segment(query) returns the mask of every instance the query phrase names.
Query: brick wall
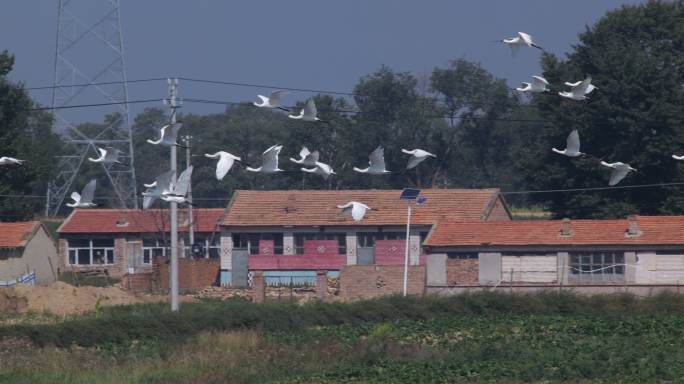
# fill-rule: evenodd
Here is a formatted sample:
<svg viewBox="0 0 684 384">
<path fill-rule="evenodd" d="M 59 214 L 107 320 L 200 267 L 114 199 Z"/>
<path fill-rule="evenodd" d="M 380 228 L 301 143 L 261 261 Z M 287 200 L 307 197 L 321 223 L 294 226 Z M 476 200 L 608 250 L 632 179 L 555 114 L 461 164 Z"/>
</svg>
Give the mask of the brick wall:
<svg viewBox="0 0 684 384">
<path fill-rule="evenodd" d="M 479 281 L 479 259 L 457 259 L 447 258 L 446 263 L 447 281 L 447 285 L 478 285 Z"/>
<path fill-rule="evenodd" d="M 380 265 L 404 265 L 406 240 L 376 240 L 375 245 L 375 264 Z"/>
<path fill-rule="evenodd" d="M 147 272 L 145 273 L 127 274 L 123 277 L 122 282 L 124 288 L 131 291 L 136 292 L 150 292 L 156 288 L 154 272 Z"/>
<path fill-rule="evenodd" d="M 403 279 L 404 267 L 394 265 L 390 266 L 368 265 L 354 265 L 343 268 L 340 273 L 340 298 L 347 299 L 368 298 L 383 295 L 401 293 L 403 288 Z M 425 266 L 410 266 L 408 274 L 408 284 L 407 289 L 409 294 L 416 294 L 420 295 L 424 293 L 426 280 L 426 271 Z"/>
<path fill-rule="evenodd" d="M 201 288 L 215 285 L 220 271 L 220 260 L 216 259 L 178 259 L 179 275 L 179 289 L 195 290 Z M 159 265 L 159 286 L 161 290 L 169 290 L 169 279 L 170 263 L 167 258 L 159 257 L 153 261 Z"/>
</svg>

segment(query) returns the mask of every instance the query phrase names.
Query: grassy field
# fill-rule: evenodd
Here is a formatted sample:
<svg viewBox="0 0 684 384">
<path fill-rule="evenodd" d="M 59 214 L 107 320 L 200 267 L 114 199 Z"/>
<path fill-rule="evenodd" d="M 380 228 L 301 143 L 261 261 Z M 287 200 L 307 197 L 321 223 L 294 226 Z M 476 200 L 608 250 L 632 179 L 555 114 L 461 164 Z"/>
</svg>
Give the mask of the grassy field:
<svg viewBox="0 0 684 384">
<path fill-rule="evenodd" d="M 239 301 L 184 304 L 180 314 L 171 314 L 163 305 L 139 305 L 107 309 L 86 316 L 49 323 L 10 324 L 0 327 L 0 382 L 23 383 L 405 383 L 535 382 L 556 383 L 639 383 L 684 382 L 684 296 L 662 295 L 640 300 L 630 296 L 576 297 L 568 294 L 514 295 L 484 293 L 446 298 L 406 298 L 394 297 L 348 304 L 309 304 L 302 306 L 279 304 L 258 305 Z"/>
</svg>

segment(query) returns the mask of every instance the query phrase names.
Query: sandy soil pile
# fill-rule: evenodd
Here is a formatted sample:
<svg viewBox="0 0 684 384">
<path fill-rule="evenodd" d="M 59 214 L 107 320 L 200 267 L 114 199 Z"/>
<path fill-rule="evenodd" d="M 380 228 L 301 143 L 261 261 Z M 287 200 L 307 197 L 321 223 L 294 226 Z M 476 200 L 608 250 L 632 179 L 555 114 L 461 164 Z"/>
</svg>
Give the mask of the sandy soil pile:
<svg viewBox="0 0 684 384">
<path fill-rule="evenodd" d="M 138 303 L 151 300 L 144 300 L 117 286 L 107 287 L 93 287 L 87 286 L 77 287 L 61 282 L 57 282 L 47 286 L 38 286 L 34 287 L 23 285 L 16 285 L 13 290 L 16 302 L 20 303 L 15 309 L 21 312 L 48 312 L 58 315 L 65 315 L 90 311 L 95 309 L 99 300 L 101 305 L 114 305 Z"/>
</svg>

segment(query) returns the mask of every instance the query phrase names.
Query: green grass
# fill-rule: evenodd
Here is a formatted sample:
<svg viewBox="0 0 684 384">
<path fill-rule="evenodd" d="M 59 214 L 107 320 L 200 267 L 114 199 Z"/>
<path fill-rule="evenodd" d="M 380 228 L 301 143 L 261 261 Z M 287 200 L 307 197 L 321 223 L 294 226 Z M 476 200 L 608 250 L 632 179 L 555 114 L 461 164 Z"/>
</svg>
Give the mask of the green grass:
<svg viewBox="0 0 684 384">
<path fill-rule="evenodd" d="M 0 326 L 0 382 L 27 383 L 71 382 L 78 383 L 365 383 L 530 382 L 567 383 L 659 383 L 663 381 L 684 382 L 684 295 L 664 294 L 641 300 L 627 295 L 585 297 L 553 293 L 522 295 L 481 293 L 450 297 L 392 297 L 352 303 L 316 303 L 301 305 L 272 303 L 259 305 L 243 301 L 187 303 L 182 305 L 180 313 L 170 313 L 166 305 L 151 304 L 105 308 L 101 312 L 52 324 L 32 324 Z M 10 345 L 17 340 L 32 343 L 37 347 L 3 348 L 3 343 Z"/>
<path fill-rule="evenodd" d="M 58 280 L 65 283 L 76 286 L 85 286 L 104 287 L 111 286 L 120 282 L 122 279 L 98 275 L 92 275 L 88 273 L 78 272 L 65 272 L 58 275 Z"/>
</svg>

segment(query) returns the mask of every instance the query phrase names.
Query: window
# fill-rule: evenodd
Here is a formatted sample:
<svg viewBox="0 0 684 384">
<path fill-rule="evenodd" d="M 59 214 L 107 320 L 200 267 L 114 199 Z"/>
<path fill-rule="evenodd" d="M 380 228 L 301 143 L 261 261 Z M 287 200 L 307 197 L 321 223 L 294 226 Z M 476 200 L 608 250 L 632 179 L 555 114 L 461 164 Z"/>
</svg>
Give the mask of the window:
<svg viewBox="0 0 684 384">
<path fill-rule="evenodd" d="M 151 264 L 154 257 L 166 257 L 168 248 L 163 240 L 155 239 L 143 239 L 143 257 L 142 264 Z"/>
<path fill-rule="evenodd" d="M 209 258 L 220 258 L 220 236 L 216 235 L 195 235 L 195 244 L 200 246 L 202 251 L 200 257 Z M 185 255 L 193 255 L 191 244 L 187 244 L 185 248 Z"/>
<path fill-rule="evenodd" d="M 405 240 L 406 237 L 404 232 L 383 232 L 379 233 L 365 232 L 358 232 L 357 235 L 357 247 L 375 247 L 375 240 L 393 240 L 400 239 Z"/>
<path fill-rule="evenodd" d="M 114 264 L 114 239 L 91 239 L 89 240 L 68 240 L 68 261 L 70 265 L 110 265 Z"/>
<path fill-rule="evenodd" d="M 274 247 L 274 254 L 283 254 L 283 233 L 241 233 L 237 234 L 233 234 L 233 249 L 245 249 L 249 251 L 249 254 L 259 254 L 259 243 L 263 240 L 273 241 Z"/>
<path fill-rule="evenodd" d="M 586 252 L 584 253 L 570 253 L 570 276 L 581 280 L 600 281 L 605 281 L 622 280 L 624 277 L 624 252 L 606 252 L 590 253 Z"/>
<path fill-rule="evenodd" d="M 295 234 L 294 238 L 295 244 L 295 254 L 304 254 L 304 242 L 307 240 L 338 240 L 338 254 L 346 254 L 346 235 L 338 233 L 328 233 L 318 232 L 316 233 Z"/>
</svg>

